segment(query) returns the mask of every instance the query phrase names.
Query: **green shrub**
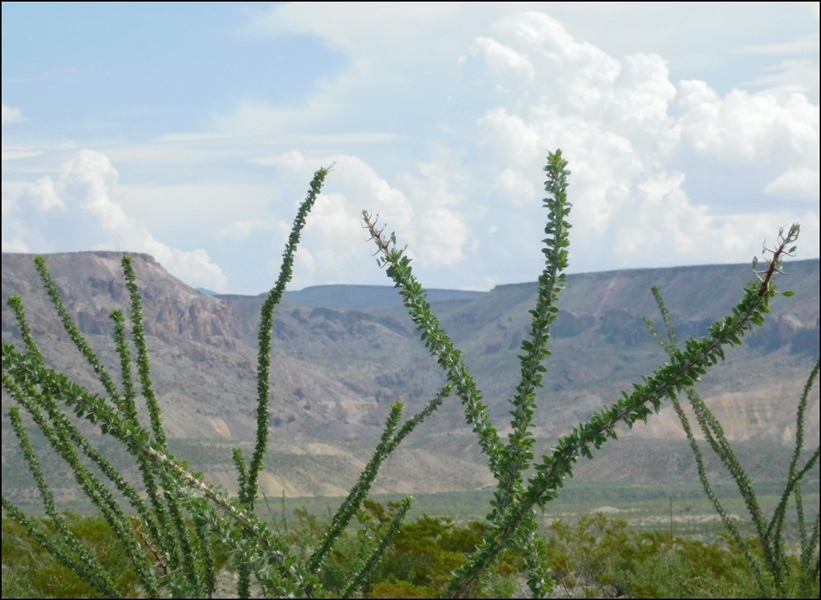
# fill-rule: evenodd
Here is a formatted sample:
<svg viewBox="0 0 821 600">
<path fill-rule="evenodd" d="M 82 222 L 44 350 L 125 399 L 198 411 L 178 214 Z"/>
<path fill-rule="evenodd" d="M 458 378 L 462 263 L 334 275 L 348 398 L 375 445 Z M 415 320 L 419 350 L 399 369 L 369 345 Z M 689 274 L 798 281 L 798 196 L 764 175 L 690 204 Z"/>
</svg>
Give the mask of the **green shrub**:
<svg viewBox="0 0 821 600">
<path fill-rule="evenodd" d="M 486 524 L 475 521 L 462 526 L 454 524 L 451 518 L 423 515 L 414 522 L 402 525 L 381 562 L 372 573 L 371 580 L 375 582 L 405 582 L 439 596 L 443 594 L 454 570 L 459 567 L 482 540 L 486 532 Z M 522 560 L 507 552 L 498 563 L 489 570 L 488 576 L 498 579 L 520 572 L 524 567 Z M 381 522 L 383 527 L 388 520 L 381 505 L 366 501 L 364 522 Z M 368 512 L 378 515 L 375 519 L 368 519 Z M 381 532 L 378 528 L 374 531 L 374 537 L 378 537 Z M 477 594 L 481 595 L 484 586 L 480 585 Z"/>
<path fill-rule="evenodd" d="M 602 512 L 583 516 L 575 523 L 555 522 L 551 525 L 548 543 L 548 559 L 552 567 L 557 591 L 566 596 L 601 597 L 608 598 L 625 597 L 648 598 L 755 597 L 758 591 L 753 574 L 739 548 L 732 544 L 710 544 L 697 539 L 671 538 L 668 531 L 637 532 L 630 529 L 625 520 L 607 518 Z"/>
<path fill-rule="evenodd" d="M 56 597 L 97 598 L 106 597 L 33 540 L 26 529 L 19 524 L 4 517 L 2 525 L 3 597 Z M 83 517 L 73 514 L 66 514 L 69 529 L 103 567 L 114 575 L 114 586 L 123 597 L 137 597 L 139 583 L 133 571 L 128 568 L 128 560 L 107 522 L 99 517 Z M 54 526 L 44 521 L 44 526 L 53 532 Z"/>
<path fill-rule="evenodd" d="M 431 590 L 425 588 L 421 588 L 409 582 L 402 580 L 397 581 L 383 581 L 376 584 L 369 595 L 372 598 L 435 598 Z"/>
</svg>

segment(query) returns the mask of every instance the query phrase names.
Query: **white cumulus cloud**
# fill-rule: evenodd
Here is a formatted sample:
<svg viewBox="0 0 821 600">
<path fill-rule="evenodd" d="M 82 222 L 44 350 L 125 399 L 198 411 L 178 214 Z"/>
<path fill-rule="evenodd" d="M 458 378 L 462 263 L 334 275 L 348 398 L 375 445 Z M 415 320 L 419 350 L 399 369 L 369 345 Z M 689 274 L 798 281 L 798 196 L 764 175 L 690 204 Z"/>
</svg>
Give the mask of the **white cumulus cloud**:
<svg viewBox="0 0 821 600">
<path fill-rule="evenodd" d="M 23 120 L 23 114 L 22 110 L 18 107 L 8 105 L 4 103 L 2 105 L 2 125 L 18 122 Z"/>
<path fill-rule="evenodd" d="M 220 291 L 227 289 L 227 278 L 218 265 L 213 263 L 204 249 L 186 250 L 171 246 L 156 239 L 139 220 L 128 214 L 116 200 L 118 172 L 104 153 L 82 149 L 75 158 L 62 164 L 56 177 L 47 176 L 28 186 L 22 186 L 4 208 L 9 217 L 9 228 L 4 217 L 3 232 L 4 250 L 25 247 L 37 252 L 54 252 L 99 249 L 149 253 L 173 274 L 190 284 Z M 25 232 L 23 238 L 14 238 L 13 233 Z"/>
<path fill-rule="evenodd" d="M 731 91 L 722 98 L 703 81 L 682 81 L 679 85 L 678 107 L 683 114 L 680 120 L 684 139 L 700 152 L 706 155 L 724 160 L 763 161 L 775 158 L 787 161 L 817 161 L 819 121 L 818 107 L 811 104 L 803 94 L 792 94 L 784 101 L 779 101 L 775 95 L 764 92 L 756 94 L 737 89 Z"/>
<path fill-rule="evenodd" d="M 471 56 L 482 56 L 489 65 L 501 73 L 508 72 L 514 72 L 522 75 L 531 82 L 535 75 L 534 67 L 528 58 L 512 49 L 501 44 L 492 38 L 482 37 L 478 37 L 474 42 L 470 49 Z M 464 63 L 464 56 L 460 61 Z"/>
<path fill-rule="evenodd" d="M 789 169 L 789 170 L 770 183 L 765 188 L 766 192 L 773 195 L 782 195 L 802 199 L 809 199 L 817 201 L 819 198 L 819 171 L 806 168 Z"/>
<path fill-rule="evenodd" d="M 524 249 L 539 236 L 536 203 L 513 201 L 515 190 L 537 189 L 540 163 L 546 150 L 560 147 L 570 162 L 573 235 L 583 268 L 591 268 L 605 256 L 621 265 L 748 260 L 750 250 L 788 222 L 806 218 L 804 232 L 817 231 L 817 215 L 797 215 L 782 209 L 752 212 L 723 211 L 719 199 L 709 204 L 694 202 L 687 194 L 687 176 L 669 162 L 685 150 L 720 163 L 766 167 L 782 173 L 769 184 L 762 183 L 761 191 L 796 198 L 818 198 L 818 108 L 802 93 L 783 94 L 764 91 L 755 94 L 735 88 L 722 96 L 703 81 L 672 82 L 665 59 L 655 54 L 636 53 L 617 59 L 590 44 L 575 41 L 558 21 L 542 13 L 530 12 L 504 18 L 490 28 L 493 38 L 479 37 L 471 48 L 472 59 L 485 61 L 489 80 L 497 79 L 501 53 L 479 52 L 476 48 L 505 48 L 533 66 L 539 75 L 532 80 L 521 79 L 509 96 L 516 99 L 488 109 L 475 123 L 492 165 L 505 165 L 494 172 L 492 189 L 521 210 L 520 240 L 510 240 Z M 804 234 L 810 255 L 818 250 L 812 234 Z"/>
<path fill-rule="evenodd" d="M 274 280 L 295 211 L 316 168 L 336 164 L 310 217 L 296 259 L 294 287 L 335 282 L 385 283 L 359 217 L 368 208 L 408 251 L 420 281 L 437 286 L 471 287 L 536 279 L 543 263 L 538 247 L 544 236 L 544 162 L 547 151 L 561 148 L 570 165 L 571 269 L 588 270 L 748 260 L 783 224 L 802 223 L 801 258 L 818 254 L 819 119 L 817 5 L 734 4 L 412 3 L 278 3 L 246 12 L 247 26 L 233 32 L 234 50 L 255 53 L 262 45 L 299 50 L 300 80 L 285 69 L 270 89 L 241 82 L 240 71 L 214 75 L 238 83 L 207 92 L 189 120 L 153 127 L 139 115 L 127 122 L 114 110 L 103 129 L 78 128 L 76 120 L 55 121 L 54 139 L 43 139 L 30 114 L 4 104 L 4 128 L 3 165 L 3 248 L 52 249 L 127 248 L 150 252 L 186 280 L 220 290 L 221 266 L 230 270 L 232 291 L 258 293 Z M 78 147 L 105 147 L 106 156 L 76 156 L 62 172 L 57 166 Z"/>
<path fill-rule="evenodd" d="M 325 275 L 325 281 L 342 282 L 342 271 L 355 272 L 351 265 L 365 264 L 364 269 L 373 270 L 372 247 L 365 243 L 367 237 L 360 219 L 361 211 L 366 210 L 374 217 L 378 216 L 380 226 L 386 226 L 386 236 L 395 231 L 402 246 L 409 245 L 409 256 L 419 261 L 417 267 L 429 269 L 460 264 L 466 259 L 470 228 L 463 208 L 464 198 L 461 192 L 465 176 L 455 164 L 446 149 L 440 147 L 428 161 L 419 162 L 414 170 L 402 172 L 396 184 L 391 184 L 361 158 L 348 155 L 335 155 L 320 159 L 310 159 L 295 151 L 259 159 L 257 163 L 273 165 L 291 172 L 295 180 L 307 181 L 318 167 L 334 164 L 325 188 L 309 216 L 300 253 L 304 253 L 303 266 L 315 276 Z M 302 279 L 297 268 L 294 285 L 298 286 Z"/>
</svg>

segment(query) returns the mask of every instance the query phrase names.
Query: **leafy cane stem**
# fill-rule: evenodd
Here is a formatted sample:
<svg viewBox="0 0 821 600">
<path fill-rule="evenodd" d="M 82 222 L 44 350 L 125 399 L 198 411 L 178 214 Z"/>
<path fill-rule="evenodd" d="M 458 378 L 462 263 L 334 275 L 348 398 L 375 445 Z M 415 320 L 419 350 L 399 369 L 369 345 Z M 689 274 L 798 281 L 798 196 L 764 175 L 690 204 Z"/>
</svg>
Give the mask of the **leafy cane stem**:
<svg viewBox="0 0 821 600">
<path fill-rule="evenodd" d="M 478 437 L 483 451 L 488 457 L 489 468 L 497 479 L 501 477 L 499 459 L 503 451 L 503 445 L 497 430 L 489 418 L 479 390 L 460 354 L 434 314 L 423 289 L 413 275 L 410 265 L 410 258 L 404 255 L 404 251 L 396 249 L 396 238 L 394 233 L 387 239 L 377 227 L 378 216 L 373 217 L 367 211 L 363 211 L 362 219 L 381 256 L 377 259 L 380 266 L 388 266 L 387 273 L 396 283 L 410 316 L 420 333 L 420 338 L 441 367 L 446 372 L 448 380 L 460 398 L 465 408 L 467 420 Z"/>
<path fill-rule="evenodd" d="M 317 170 L 310 184 L 310 188 L 298 211 L 284 252 L 280 274 L 276 283 L 269 293 L 262 307 L 259 334 L 258 367 L 257 390 L 258 394 L 257 441 L 249 468 L 240 470 L 240 479 L 243 484 L 240 494 L 240 502 L 253 510 L 258 486 L 258 476 L 263 464 L 263 458 L 267 445 L 269 425 L 268 420 L 270 367 L 271 363 L 271 341 L 273 330 L 274 309 L 281 300 L 286 286 L 292 277 L 294 257 L 308 215 L 321 191 L 325 179 L 333 165 Z M 235 452 L 235 462 L 239 456 Z"/>
<path fill-rule="evenodd" d="M 451 392 L 451 384 L 445 384 L 438 393 L 419 413 L 405 421 L 401 428 L 397 429 L 404 405 L 400 402 L 394 403 L 386 423 L 382 438 L 356 484 L 351 489 L 348 495 L 336 512 L 323 538 L 306 563 L 308 570 L 313 573 L 318 571 L 331 548 L 359 509 L 380 469 L 383 462 L 414 429 L 441 406 L 444 400 Z"/>
<path fill-rule="evenodd" d="M 247 467 L 241 449 L 235 448 L 232 453 L 234 462 L 238 469 L 239 493 L 240 504 L 253 511 L 258 489 L 259 476 L 267 448 L 269 433 L 270 378 L 271 350 L 275 309 L 281 300 L 287 285 L 292 278 L 294 257 L 308 215 L 321 191 L 325 178 L 331 168 L 321 168 L 315 172 L 308 191 L 298 210 L 285 248 L 279 276 L 275 285 L 270 291 L 262 307 L 258 338 L 257 389 L 257 417 L 256 444 L 250 462 Z M 247 565 L 241 565 L 237 590 L 240 597 L 250 597 L 250 572 Z"/>
</svg>

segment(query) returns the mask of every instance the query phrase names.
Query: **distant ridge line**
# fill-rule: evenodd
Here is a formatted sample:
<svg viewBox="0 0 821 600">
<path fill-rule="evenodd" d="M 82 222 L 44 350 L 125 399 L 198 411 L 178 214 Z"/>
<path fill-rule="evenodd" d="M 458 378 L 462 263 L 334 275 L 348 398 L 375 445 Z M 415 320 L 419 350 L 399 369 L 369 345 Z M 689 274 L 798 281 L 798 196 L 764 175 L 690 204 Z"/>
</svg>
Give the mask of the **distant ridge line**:
<svg viewBox="0 0 821 600">
<path fill-rule="evenodd" d="M 396 308 L 402 306 L 402 300 L 397 289 L 389 285 L 343 284 L 323 284 L 296 291 L 286 291 L 284 299 L 288 304 L 312 308 L 351 309 L 355 310 Z M 750 267 L 750 263 L 718 263 L 718 264 L 628 268 L 568 274 L 568 278 L 583 280 L 588 277 L 615 273 L 648 275 L 654 272 L 674 272 L 683 273 L 696 269 L 724 269 L 738 271 Z M 529 290 L 538 288 L 538 281 L 500 284 L 488 291 L 459 290 L 436 288 L 427 290 L 428 299 L 431 303 L 456 302 L 468 302 L 484 296 L 495 290 L 502 291 Z M 100 250 L 53 253 L 1 253 L 5 256 L 46 256 L 87 255 L 91 254 L 101 257 L 121 256 L 126 253 L 161 267 L 160 263 L 148 253 Z M 789 274 L 791 265 L 803 271 L 819 264 L 819 258 L 784 261 L 785 270 Z M 193 288 L 205 295 L 220 298 L 254 297 L 254 294 L 221 294 L 205 288 Z M 266 292 L 255 296 L 266 296 Z"/>
<path fill-rule="evenodd" d="M 398 289 L 390 286 L 368 285 L 322 285 L 309 287 L 299 291 L 285 292 L 285 299 L 288 303 L 308 307 L 338 308 L 345 309 L 391 308 L 402 306 L 402 300 Z M 427 294 L 428 300 L 432 303 L 475 300 L 489 292 L 437 289 L 428 289 Z"/>
</svg>

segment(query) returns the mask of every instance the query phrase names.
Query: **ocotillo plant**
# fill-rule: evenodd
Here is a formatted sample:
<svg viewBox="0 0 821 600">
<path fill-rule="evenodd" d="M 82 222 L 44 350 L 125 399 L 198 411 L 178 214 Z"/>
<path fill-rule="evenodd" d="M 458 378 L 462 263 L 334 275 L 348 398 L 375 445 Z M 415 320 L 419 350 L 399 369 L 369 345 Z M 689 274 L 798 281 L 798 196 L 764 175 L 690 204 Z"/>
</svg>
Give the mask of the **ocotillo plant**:
<svg viewBox="0 0 821 600">
<path fill-rule="evenodd" d="M 567 254 L 570 204 L 567 200 L 567 163 L 558 150 L 548 155 L 545 205 L 548 210 L 544 253 L 546 266 L 541 276 L 536 307 L 530 311 L 533 317 L 530 339 L 522 341 L 521 378 L 512 402 L 512 432 L 505 446 L 490 420 L 478 389 L 459 353 L 433 313 L 422 288 L 413 275 L 408 257 L 396 247 L 395 234 L 386 237 L 367 212 L 363 216 L 380 253 L 380 261 L 401 292 L 405 304 L 426 346 L 446 373 L 464 405 L 467 421 L 471 424 L 488 459 L 489 468 L 499 480 L 490 518 L 492 524 L 483 542 L 463 567 L 456 570 L 448 591 L 454 597 L 468 597 L 473 593 L 483 571 L 508 547 L 520 548 L 528 555 L 542 555 L 533 537 L 534 529 L 533 512 L 557 496 L 565 478 L 572 476 L 573 465 L 581 454 L 592 459 L 591 447 L 598 449 L 610 438 L 616 439 L 615 426 L 621 421 L 630 426 L 658 411 L 663 400 L 671 398 L 693 384 L 724 356 L 724 347 L 739 345 L 743 335 L 755 325 L 763 324 L 771 300 L 777 292 L 774 283 L 789 245 L 797 239 L 800 227 L 794 224 L 767 258 L 769 268 L 745 286 L 743 297 L 727 317 L 716 322 L 708 329 L 709 337 L 687 340 L 684 348 L 671 351 L 669 364 L 664 365 L 607 408 L 596 413 L 560 440 L 535 468 L 535 473 L 524 483 L 520 474 L 532 464 L 532 436 L 528 432 L 533 413 L 533 389 L 542 385 L 550 324 L 558 311 L 556 299 L 565 277 L 560 273 L 567 265 Z M 545 565 L 539 561 L 530 570 L 528 584 L 536 597 L 544 595 L 549 584 L 545 577 Z"/>
<path fill-rule="evenodd" d="M 716 453 L 734 480 L 755 527 L 756 539 L 763 553 L 763 562 L 754 554 L 748 542 L 713 491 L 704 466 L 703 456 L 687 416 L 680 401 L 674 397 L 672 403 L 685 432 L 696 461 L 700 481 L 706 493 L 733 540 L 741 550 L 753 574 L 762 597 L 817 597 L 819 589 L 819 529 L 821 525 L 821 513 L 816 512 L 812 533 L 808 534 L 802 492 L 802 480 L 818 466 L 819 446 L 800 467 L 804 440 L 806 410 L 810 391 L 819 374 L 819 361 L 815 362 L 797 405 L 795 436 L 795 446 L 787 474 L 787 481 L 779 503 L 768 523 L 765 517 L 749 476 L 738 460 L 718 420 L 693 386 L 687 386 L 685 391 L 699 426 L 711 450 Z M 643 318 L 647 328 L 660 345 L 671 355 L 677 350 L 677 341 L 674 327 L 659 289 L 653 286 L 652 291 L 660 310 L 667 332 L 668 339 L 664 340 L 649 319 Z M 785 539 L 784 530 L 786 513 L 791 496 L 794 498 L 800 542 L 799 561 L 790 560 L 785 551 Z M 795 237 L 797 230 L 790 229 L 787 234 L 779 233 L 779 241 L 788 243 Z M 767 270 L 778 269 L 777 265 L 770 263 Z M 793 295 L 788 290 L 784 295 Z"/>
<path fill-rule="evenodd" d="M 687 388 L 722 357 L 725 347 L 736 345 L 751 327 L 761 323 L 776 292 L 775 282 L 786 248 L 799 233 L 796 225 L 770 253 L 768 270 L 748 285 L 732 314 L 712 325 L 706 338 L 688 340 L 683 349 L 670 347 L 670 363 L 660 367 L 617 401 L 577 426 L 534 464 L 535 439 L 532 433 L 537 389 L 542 385 L 551 326 L 558 312 L 557 299 L 563 287 L 568 260 L 570 204 L 567 197 L 569 171 L 560 151 L 547 155 L 545 262 L 529 338 L 522 342 L 520 381 L 511 399 L 511 432 L 504 442 L 490 418 L 480 392 L 460 354 L 435 317 L 404 251 L 396 248 L 396 235 L 385 236 L 372 215 L 363 212 L 364 223 L 378 249 L 380 263 L 395 283 L 425 345 L 447 375 L 447 382 L 421 412 L 402 423 L 403 404 L 393 404 L 381 439 L 365 469 L 333 517 L 326 534 L 306 560 L 299 560 L 283 539 L 255 514 L 258 480 L 267 446 L 271 339 L 275 309 L 292 274 L 293 256 L 308 214 L 322 188 L 328 169 L 318 170 L 296 217 L 284 254 L 280 274 L 263 307 L 259 336 L 257 403 L 257 443 L 249 462 L 237 448 L 232 457 L 238 471 L 239 498 L 233 499 L 169 452 L 158 398 L 154 394 L 138 284 L 129 256 L 122 260 L 131 305 L 130 322 L 141 393 L 147 404 L 150 424 L 147 429 L 138 418 L 131 352 L 123 313 L 112 313 L 122 381 L 120 390 L 71 319 L 41 257 L 36 258 L 38 272 L 68 334 L 101 381 L 106 397 L 93 393 L 46 365 L 28 324 L 20 297 L 8 300 L 19 324 L 24 348 L 2 341 L 3 386 L 20 405 L 9 410 L 11 422 L 56 532 L 51 535 L 3 497 L 3 509 L 63 563 L 106 596 L 119 595 L 111 577 L 74 538 L 63 522 L 21 419 L 20 406 L 27 411 L 49 443 L 68 464 L 77 482 L 108 522 L 130 556 L 131 564 L 147 596 L 200 597 L 213 595 L 216 584 L 215 542 L 228 551 L 239 575 L 237 595 L 248 598 L 256 586 L 267 596 L 321 596 L 320 575 L 326 557 L 365 499 L 386 457 L 425 419 L 431 416 L 451 394 L 457 394 L 497 483 L 484 540 L 461 568 L 455 571 L 447 593 L 460 598 L 475 594 L 483 573 L 505 548 L 519 548 L 526 558 L 532 595 L 542 597 L 551 591 L 549 568 L 536 527 L 535 512 L 556 497 L 578 458 L 616 437 L 615 425 L 647 419 L 666 399 Z M 140 486 L 126 480 L 78 429 L 65 410 L 98 426 L 101 432 L 123 444 L 139 466 Z M 413 499 L 404 499 L 384 540 L 352 568 L 344 594 L 353 594 L 395 534 Z M 122 496 L 136 515 L 129 518 L 110 486 Z"/>
</svg>

